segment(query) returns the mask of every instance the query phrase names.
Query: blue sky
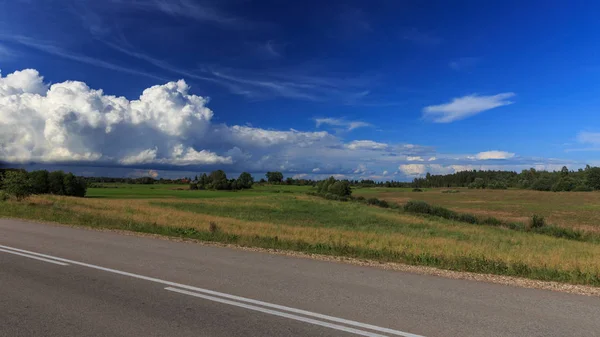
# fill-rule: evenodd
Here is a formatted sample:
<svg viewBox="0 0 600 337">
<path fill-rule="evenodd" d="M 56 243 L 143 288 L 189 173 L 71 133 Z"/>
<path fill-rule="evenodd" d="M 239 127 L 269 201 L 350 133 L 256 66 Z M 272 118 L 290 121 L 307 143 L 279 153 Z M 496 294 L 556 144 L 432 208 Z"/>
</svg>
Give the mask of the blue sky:
<svg viewBox="0 0 600 337">
<path fill-rule="evenodd" d="M 166 0 L 48 1 L 0 1 L 0 131 L 0 160 L 14 164 L 65 165 L 76 171 L 97 174 L 119 174 L 149 170 L 193 172 L 222 168 L 228 172 L 280 170 L 288 176 L 319 178 L 333 173 L 340 177 L 406 180 L 428 173 L 450 173 L 465 169 L 559 169 L 563 164 L 574 170 L 587 164 L 599 164 L 600 132 L 598 121 L 600 63 L 598 57 L 600 23 L 594 16 L 599 6 L 582 2 L 547 4 L 499 1 L 305 1 L 301 2 L 235 0 L 217 1 Z"/>
</svg>

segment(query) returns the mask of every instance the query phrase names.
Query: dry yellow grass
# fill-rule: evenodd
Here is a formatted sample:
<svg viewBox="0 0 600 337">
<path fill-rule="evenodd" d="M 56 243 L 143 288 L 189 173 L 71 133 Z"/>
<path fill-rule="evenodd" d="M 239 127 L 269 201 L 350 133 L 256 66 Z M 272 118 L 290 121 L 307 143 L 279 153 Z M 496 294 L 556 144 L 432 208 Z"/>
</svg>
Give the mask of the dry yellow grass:
<svg viewBox="0 0 600 337">
<path fill-rule="evenodd" d="M 192 200 L 155 199 L 151 201 L 141 199 L 133 200 L 89 199 L 62 197 L 35 196 L 28 201 L 33 205 L 51 205 L 55 203 L 75 214 L 91 214 L 116 219 L 127 219 L 143 223 L 154 223 L 164 226 L 189 227 L 207 231 L 209 222 L 216 222 L 223 232 L 244 236 L 254 236 L 277 237 L 283 240 L 302 240 L 309 243 L 341 243 L 349 246 L 377 250 L 385 250 L 418 254 L 431 254 L 449 257 L 480 256 L 490 259 L 508 262 L 522 262 L 532 267 L 555 268 L 561 270 L 580 270 L 592 273 L 598 273 L 600 269 L 600 245 L 566 240 L 481 226 L 475 226 L 447 221 L 441 222 L 436 220 L 382 210 L 377 216 L 397 222 L 399 227 L 405 224 L 418 224 L 430 229 L 431 236 L 390 232 L 383 235 L 373 232 L 346 230 L 338 228 L 293 226 L 274 223 L 242 220 L 229 217 L 209 215 L 163 207 L 158 207 L 150 202 L 168 202 L 220 204 L 225 203 L 251 203 L 255 200 L 246 199 Z M 437 236 L 436 230 L 451 229 L 459 231 L 465 237 Z M 276 207 L 257 198 L 255 202 Z"/>
<path fill-rule="evenodd" d="M 471 213 L 483 216 L 492 216 L 509 221 L 523 221 L 535 214 L 544 216 L 549 223 L 559 226 L 590 231 L 600 232 L 600 192 L 546 192 L 527 190 L 480 190 L 459 188 L 460 193 L 441 193 L 442 189 L 428 189 L 423 192 L 413 192 L 407 189 L 376 188 L 378 189 L 359 189 L 355 191 L 355 195 L 362 195 L 366 197 L 376 197 L 402 204 L 410 200 L 422 200 L 431 204 L 443 206 L 459 212 Z"/>
</svg>

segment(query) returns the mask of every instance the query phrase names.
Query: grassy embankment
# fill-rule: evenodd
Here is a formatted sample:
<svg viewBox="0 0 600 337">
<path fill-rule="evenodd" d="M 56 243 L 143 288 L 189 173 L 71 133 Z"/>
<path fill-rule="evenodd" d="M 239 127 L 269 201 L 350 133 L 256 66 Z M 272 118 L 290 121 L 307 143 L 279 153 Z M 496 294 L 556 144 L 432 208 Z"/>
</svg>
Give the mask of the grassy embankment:
<svg viewBox="0 0 600 337">
<path fill-rule="evenodd" d="M 36 196 L 25 202 L 7 202 L 0 204 L 0 216 L 25 218 L 96 227 L 121 229 L 257 247 L 282 249 L 430 266 L 453 270 L 520 276 L 536 279 L 600 286 L 600 245 L 493 227 L 467 224 L 433 217 L 425 217 L 409 214 L 399 210 L 379 208 L 356 203 L 332 201 L 306 195 L 306 187 L 267 186 L 239 192 L 196 191 L 175 190 L 186 186 L 146 185 L 114 185 L 119 188 L 91 188 L 86 199 L 49 196 Z M 528 216 L 541 208 L 535 204 L 553 197 L 553 193 L 524 191 L 465 191 L 454 194 L 443 194 L 437 189 L 420 193 L 401 190 L 358 189 L 355 194 L 383 197 L 391 201 L 409 197 L 466 211 L 474 209 L 468 201 L 490 199 L 490 212 L 497 212 L 498 205 L 504 203 L 521 202 L 510 193 L 533 193 L 524 205 L 531 205 L 531 210 L 507 206 L 507 210 L 515 208 L 514 217 Z M 555 225 L 564 225 L 551 215 L 545 214 Z M 585 198 L 592 198 L 597 193 L 585 193 Z M 483 210 L 485 202 L 475 203 Z"/>
</svg>

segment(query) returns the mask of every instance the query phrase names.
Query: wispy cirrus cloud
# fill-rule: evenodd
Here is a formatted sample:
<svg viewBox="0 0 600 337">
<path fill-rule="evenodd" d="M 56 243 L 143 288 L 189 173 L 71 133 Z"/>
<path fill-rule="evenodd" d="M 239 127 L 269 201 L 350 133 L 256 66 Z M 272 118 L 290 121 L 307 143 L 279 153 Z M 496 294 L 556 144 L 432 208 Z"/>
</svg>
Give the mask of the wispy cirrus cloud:
<svg viewBox="0 0 600 337">
<path fill-rule="evenodd" d="M 247 29 L 256 25 L 256 23 L 232 14 L 219 8 L 213 4 L 188 0 L 158 0 L 140 1 L 112 0 L 114 1 L 102 4 L 103 7 L 109 6 L 109 9 L 124 10 L 140 10 L 152 12 L 159 12 L 177 18 L 186 18 L 201 22 L 215 24 L 225 28 Z"/>
<path fill-rule="evenodd" d="M 13 53 L 10 49 L 5 46 L 1 44 L 0 45 L 0 61 L 6 60 L 10 59 L 13 55 Z"/>
<path fill-rule="evenodd" d="M 600 132 L 580 131 L 576 137 L 577 143 L 581 144 L 583 147 L 566 149 L 565 152 L 579 152 L 596 151 L 600 151 Z"/>
<path fill-rule="evenodd" d="M 485 96 L 476 95 L 476 94 L 455 98 L 449 103 L 428 106 L 423 109 L 423 117 L 437 123 L 448 123 L 467 118 L 488 110 L 503 106 L 509 105 L 515 103 L 507 99 L 514 97 L 516 93 L 508 92 L 495 95 Z"/>
<path fill-rule="evenodd" d="M 369 123 L 361 121 L 350 121 L 343 118 L 315 118 L 316 127 L 318 128 L 324 125 L 328 125 L 337 127 L 341 127 L 347 130 L 347 131 L 351 131 L 358 128 L 367 127 L 373 126 Z"/>
<path fill-rule="evenodd" d="M 62 48 L 49 42 L 36 40 L 31 38 L 18 35 L 10 35 L 0 34 L 0 41 L 8 41 L 55 56 L 87 64 L 94 66 L 126 73 L 166 81 L 164 77 L 140 70 L 111 63 L 100 59 L 79 54 Z"/>
</svg>

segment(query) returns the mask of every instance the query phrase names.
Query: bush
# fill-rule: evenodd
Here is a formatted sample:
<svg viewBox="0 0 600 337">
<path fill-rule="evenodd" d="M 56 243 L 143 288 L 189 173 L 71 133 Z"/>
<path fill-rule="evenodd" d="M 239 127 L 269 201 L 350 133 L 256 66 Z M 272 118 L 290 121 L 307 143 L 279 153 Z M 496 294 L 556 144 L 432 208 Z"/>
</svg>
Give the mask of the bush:
<svg viewBox="0 0 600 337">
<path fill-rule="evenodd" d="M 354 199 L 359 202 L 364 202 L 366 200 L 365 197 L 361 196 L 357 196 L 359 197 L 355 197 Z"/>
<path fill-rule="evenodd" d="M 377 206 L 384 208 L 389 208 L 390 206 L 388 202 L 384 200 L 381 200 L 377 198 L 370 198 L 366 200 L 366 202 L 367 204 Z"/>
<path fill-rule="evenodd" d="M 450 190 L 442 190 L 441 193 L 458 193 L 461 191 L 456 190 L 452 190 L 452 189 Z"/>
<path fill-rule="evenodd" d="M 533 215 L 529 223 L 529 229 L 536 229 L 541 228 L 546 226 L 546 222 L 544 217 L 542 216 L 537 215 Z"/>
<path fill-rule="evenodd" d="M 494 217 L 488 217 L 481 220 L 481 222 L 482 224 L 494 226 L 502 226 L 504 223 L 500 220 Z"/>
<path fill-rule="evenodd" d="M 571 191 L 575 189 L 577 185 L 577 182 L 572 178 L 568 176 L 564 176 L 566 177 L 561 177 L 552 187 L 552 191 L 556 192 L 561 191 Z"/>
<path fill-rule="evenodd" d="M 554 184 L 553 180 L 549 177 L 547 176 L 543 176 L 545 177 L 541 177 L 533 182 L 530 187 L 531 189 L 541 191 L 551 191 Z"/>
<path fill-rule="evenodd" d="M 210 223 L 209 221 L 209 232 L 214 233 L 219 232 L 220 230 L 220 229 L 216 223 L 216 222 L 211 221 Z"/>
<path fill-rule="evenodd" d="M 475 216 L 471 214 L 463 213 L 464 214 L 459 214 L 459 216 L 457 220 L 463 222 L 474 224 L 478 224 L 479 223 L 479 219 Z"/>
<path fill-rule="evenodd" d="M 423 201 L 414 201 L 412 200 L 407 202 L 404 206 L 404 210 L 407 212 L 425 214 L 431 214 L 431 212 L 432 206 L 427 203 Z"/>
<path fill-rule="evenodd" d="M 576 186 L 572 191 L 581 192 L 590 192 L 594 190 L 593 188 L 587 185 L 583 184 L 580 184 Z"/>
<path fill-rule="evenodd" d="M 6 192 L 0 190 L 0 202 L 7 201 L 10 197 Z"/>
<path fill-rule="evenodd" d="M 414 188 L 413 187 L 412 192 L 422 192 L 424 191 L 420 188 Z"/>
<path fill-rule="evenodd" d="M 333 194 L 335 194 L 342 197 L 346 196 L 350 196 L 352 192 L 351 189 L 350 185 L 348 181 L 335 181 L 334 183 L 328 186 L 328 188 L 327 192 Z"/>
<path fill-rule="evenodd" d="M 487 188 L 492 189 L 508 189 L 508 185 L 505 182 L 501 181 L 493 181 L 487 185 Z"/>
</svg>

